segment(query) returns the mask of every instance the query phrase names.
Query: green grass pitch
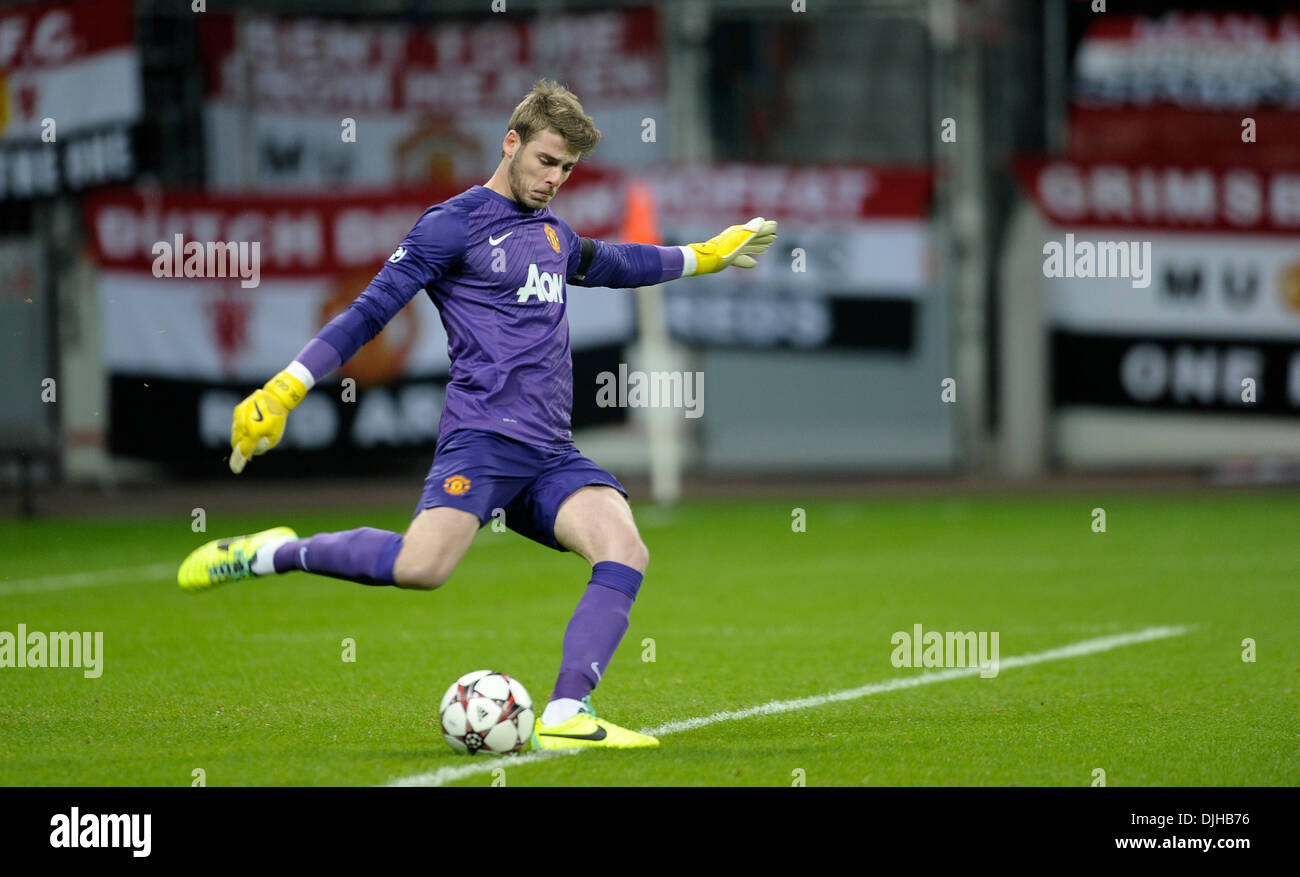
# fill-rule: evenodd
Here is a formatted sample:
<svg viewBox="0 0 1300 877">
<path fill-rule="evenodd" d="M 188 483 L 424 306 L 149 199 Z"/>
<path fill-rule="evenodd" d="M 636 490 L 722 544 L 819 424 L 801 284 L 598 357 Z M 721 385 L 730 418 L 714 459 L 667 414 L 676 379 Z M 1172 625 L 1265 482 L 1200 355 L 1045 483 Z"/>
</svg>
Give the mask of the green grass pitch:
<svg viewBox="0 0 1300 877">
<path fill-rule="evenodd" d="M 500 761 L 506 785 L 792 785 L 1028 785 L 1089 786 L 1100 768 L 1108 785 L 1295 785 L 1300 779 L 1300 559 L 1294 539 L 1300 496 L 1270 492 L 1184 495 L 743 500 L 691 503 L 672 512 L 636 508 L 652 563 L 626 637 L 595 697 L 602 715 L 637 729 L 922 674 L 890 663 L 894 631 L 998 631 L 1001 660 L 1152 626 L 1186 625 L 1183 635 L 1057 660 L 773 715 L 721 722 L 664 736 L 659 750 Z M 492 668 L 516 675 L 543 704 L 558 668 L 562 632 L 589 573 L 581 559 L 485 528 L 450 583 L 433 594 L 374 588 L 299 573 L 242 582 L 193 597 L 178 591 L 172 573 L 109 575 L 89 581 L 46 577 L 171 565 L 204 540 L 287 523 L 303 534 L 367 525 L 403 530 L 406 508 L 208 518 L 206 535 L 191 533 L 189 518 L 0 523 L 0 631 L 103 631 L 103 676 L 89 680 L 79 668 L 0 668 L 0 785 L 190 785 L 201 768 L 209 785 L 373 785 L 487 761 L 455 755 L 441 738 L 436 708 L 445 687 L 469 669 Z M 487 786 L 503 778 L 486 768 L 451 784 Z M 1104 507 L 1108 532 L 1093 533 L 1091 511 Z M 806 509 L 806 532 L 792 532 L 793 508 Z M 355 639 L 355 662 L 343 661 L 343 639 Z M 1242 660 L 1247 637 L 1255 640 L 1255 662 Z"/>
</svg>

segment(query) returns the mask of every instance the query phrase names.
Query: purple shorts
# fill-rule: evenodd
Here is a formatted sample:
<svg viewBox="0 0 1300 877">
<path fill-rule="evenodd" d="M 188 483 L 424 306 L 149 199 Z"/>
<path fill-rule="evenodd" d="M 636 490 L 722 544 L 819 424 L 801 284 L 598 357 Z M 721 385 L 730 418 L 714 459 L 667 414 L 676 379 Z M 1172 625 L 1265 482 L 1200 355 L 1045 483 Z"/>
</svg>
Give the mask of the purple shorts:
<svg viewBox="0 0 1300 877">
<path fill-rule="evenodd" d="M 445 506 L 463 510 L 478 516 L 481 526 L 491 520 L 498 509 L 503 510 L 507 527 L 531 539 L 561 551 L 568 551 L 555 540 L 554 527 L 559 506 L 572 494 L 586 485 L 607 485 L 619 491 L 626 498 L 628 494 L 619 481 L 575 449 L 557 450 L 532 446 L 496 433 L 474 429 L 457 429 L 440 440 L 414 516 L 424 509 Z"/>
</svg>

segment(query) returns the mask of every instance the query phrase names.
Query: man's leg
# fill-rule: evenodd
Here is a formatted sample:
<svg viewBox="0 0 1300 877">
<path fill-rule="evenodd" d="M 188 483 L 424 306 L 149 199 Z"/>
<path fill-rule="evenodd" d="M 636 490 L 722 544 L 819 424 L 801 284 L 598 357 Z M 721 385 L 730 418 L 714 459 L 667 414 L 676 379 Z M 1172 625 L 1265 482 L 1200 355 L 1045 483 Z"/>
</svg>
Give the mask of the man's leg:
<svg viewBox="0 0 1300 877">
<path fill-rule="evenodd" d="M 274 550 L 274 571 L 278 573 L 300 570 L 372 585 L 393 585 L 403 588 L 433 590 L 445 583 L 468 549 L 481 522 L 473 513 L 445 506 L 424 509 L 415 517 L 404 536 L 394 532 L 367 527 L 347 531 L 318 534 L 308 538 L 287 542 Z"/>
<path fill-rule="evenodd" d="M 437 588 L 446 582 L 470 546 L 481 523 L 476 515 L 460 509 L 443 506 L 422 510 L 409 527 L 394 567 L 395 584 L 399 587 L 429 590 Z"/>
<path fill-rule="evenodd" d="M 254 575 L 267 575 L 299 570 L 371 585 L 385 585 L 426 590 L 437 588 L 447 580 L 470 545 L 480 524 L 478 516 L 449 506 L 421 510 L 404 535 L 370 526 L 347 531 L 322 533 L 301 540 L 287 528 L 211 542 L 192 553 L 182 565 L 178 576 L 181 587 L 191 592 Z"/>
<path fill-rule="evenodd" d="M 300 570 L 362 583 L 427 590 L 439 587 L 450 576 L 493 509 L 508 504 L 533 477 L 532 466 L 518 463 L 508 455 L 513 448 L 503 437 L 463 429 L 444 437 L 439 443 L 412 522 L 405 535 L 370 527 L 316 535 L 302 540 L 289 528 L 278 528 L 247 536 L 213 541 L 191 553 L 178 571 L 179 586 L 188 591 L 199 591 L 215 585 L 248 577 Z"/>
<path fill-rule="evenodd" d="M 599 485 L 582 487 L 564 500 L 556 515 L 554 530 L 556 541 L 592 564 L 592 577 L 565 632 L 562 664 L 552 697 L 542 718 L 544 724 L 555 725 L 575 715 L 582 699 L 597 686 L 629 625 L 629 615 L 649 561 L 649 553 L 636 528 L 631 509 L 622 495 L 612 487 Z"/>
</svg>

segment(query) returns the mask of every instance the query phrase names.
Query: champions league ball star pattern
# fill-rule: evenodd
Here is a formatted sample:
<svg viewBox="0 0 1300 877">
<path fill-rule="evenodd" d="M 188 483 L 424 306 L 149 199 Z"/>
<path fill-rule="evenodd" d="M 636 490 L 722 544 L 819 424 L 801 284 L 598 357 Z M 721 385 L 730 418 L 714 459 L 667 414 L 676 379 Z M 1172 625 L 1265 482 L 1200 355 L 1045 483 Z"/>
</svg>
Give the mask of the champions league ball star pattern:
<svg viewBox="0 0 1300 877">
<path fill-rule="evenodd" d="M 522 684 L 505 674 L 487 670 L 479 670 L 464 675 L 447 690 L 439 707 L 444 737 L 453 750 L 472 755 L 484 752 L 491 754 L 514 753 L 526 746 L 532 735 L 535 717 L 530 696 Z"/>
</svg>

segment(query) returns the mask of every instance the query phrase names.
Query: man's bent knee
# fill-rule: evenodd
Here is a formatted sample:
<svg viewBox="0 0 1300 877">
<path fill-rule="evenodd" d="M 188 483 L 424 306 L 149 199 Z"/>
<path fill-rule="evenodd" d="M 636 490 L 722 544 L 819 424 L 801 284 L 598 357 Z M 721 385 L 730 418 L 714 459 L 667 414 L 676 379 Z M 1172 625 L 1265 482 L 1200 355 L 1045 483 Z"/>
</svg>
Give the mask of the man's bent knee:
<svg viewBox="0 0 1300 877">
<path fill-rule="evenodd" d="M 422 590 L 433 590 L 439 588 L 450 578 L 472 541 L 481 521 L 474 515 L 461 510 L 444 507 L 424 509 L 415 519 L 403 539 L 403 545 L 394 565 L 393 578 L 398 587 Z"/>
<path fill-rule="evenodd" d="M 635 544 L 631 550 L 631 556 L 629 560 L 622 562 L 631 567 L 635 568 L 644 575 L 648 569 L 649 559 L 649 552 L 648 548 L 642 540 L 638 537 Z"/>
<path fill-rule="evenodd" d="M 445 584 L 453 572 L 456 565 L 436 558 L 425 560 L 417 560 L 406 557 L 404 548 L 403 553 L 399 555 L 393 573 L 395 583 L 398 587 L 421 590 L 434 590 Z"/>
</svg>

